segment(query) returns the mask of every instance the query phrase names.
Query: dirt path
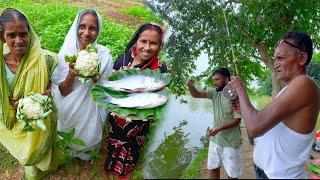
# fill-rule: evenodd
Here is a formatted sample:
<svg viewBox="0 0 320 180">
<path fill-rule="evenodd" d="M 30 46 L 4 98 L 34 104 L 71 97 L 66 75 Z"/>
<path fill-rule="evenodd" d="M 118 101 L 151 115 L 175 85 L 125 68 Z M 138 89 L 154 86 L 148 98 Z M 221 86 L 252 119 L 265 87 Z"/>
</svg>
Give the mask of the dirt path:
<svg viewBox="0 0 320 180">
<path fill-rule="evenodd" d="M 117 0 L 119 1 L 111 0 L 83 0 L 81 1 L 74 1 L 73 0 L 72 5 L 81 6 L 88 8 L 93 8 L 105 13 L 102 15 L 107 18 L 109 18 L 115 20 L 115 22 L 130 25 L 128 26 L 133 26 L 138 24 L 142 24 L 144 21 L 135 17 L 129 16 L 131 15 L 123 14 L 121 11 L 121 9 L 127 8 L 143 4 L 143 0 L 135 0 L 131 1 L 125 0 Z"/>
<path fill-rule="evenodd" d="M 240 176 L 240 179 L 255 179 L 255 174 L 252 162 L 252 152 L 253 148 L 249 143 L 246 130 L 245 127 L 241 127 L 242 140 L 242 144 L 241 149 L 243 163 L 244 169 L 242 176 Z M 205 159 L 202 163 L 199 171 L 201 176 L 198 178 L 205 179 L 209 178 L 209 172 L 207 169 L 207 160 Z M 228 177 L 224 169 L 222 167 L 221 170 L 221 178 L 223 179 L 227 179 Z"/>
<path fill-rule="evenodd" d="M 243 139 L 241 149 L 242 157 L 244 168 L 243 174 L 240 177 L 240 179 L 255 179 L 255 172 L 253 166 L 253 156 L 252 158 L 253 152 L 253 146 L 250 145 L 248 139 L 247 133 L 245 127 L 241 127 L 242 139 Z M 198 178 L 203 179 L 208 179 L 209 177 L 209 172 L 207 169 L 207 161 L 208 160 L 204 159 L 199 170 L 201 176 Z M 312 149 L 310 156 L 311 157 L 315 159 L 320 159 L 320 153 L 313 150 Z M 227 179 L 228 177 L 226 173 L 222 167 L 221 176 L 222 179 Z M 309 164 L 311 160 L 312 159 L 308 159 L 310 160 L 306 163 Z"/>
</svg>

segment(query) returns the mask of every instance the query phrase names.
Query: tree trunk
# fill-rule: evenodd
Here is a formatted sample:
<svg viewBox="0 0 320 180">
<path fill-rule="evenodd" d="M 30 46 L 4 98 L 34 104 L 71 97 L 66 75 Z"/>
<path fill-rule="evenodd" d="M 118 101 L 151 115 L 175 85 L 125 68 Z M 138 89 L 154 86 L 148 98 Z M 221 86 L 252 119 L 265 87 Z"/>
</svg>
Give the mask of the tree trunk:
<svg viewBox="0 0 320 180">
<path fill-rule="evenodd" d="M 273 98 L 276 97 L 276 96 L 282 88 L 283 86 L 284 85 L 280 82 L 282 81 L 277 80 L 275 70 L 273 66 L 273 64 L 271 60 L 267 63 L 266 64 L 266 65 L 268 68 L 272 78 L 272 93 L 271 93 Z"/>
<path fill-rule="evenodd" d="M 283 86 L 283 84 L 278 80 L 277 80 L 274 68 L 273 62 L 271 56 L 269 56 L 266 52 L 266 48 L 264 44 L 256 44 L 256 46 L 260 55 L 262 60 L 265 64 L 269 70 L 270 74 L 271 72 L 272 82 L 272 97 L 274 98 L 276 96 Z"/>
<path fill-rule="evenodd" d="M 276 75 L 274 69 L 271 71 L 272 77 L 272 96 L 273 98 L 276 97 L 276 96 L 282 88 L 282 84 L 278 79 L 277 81 Z"/>
</svg>

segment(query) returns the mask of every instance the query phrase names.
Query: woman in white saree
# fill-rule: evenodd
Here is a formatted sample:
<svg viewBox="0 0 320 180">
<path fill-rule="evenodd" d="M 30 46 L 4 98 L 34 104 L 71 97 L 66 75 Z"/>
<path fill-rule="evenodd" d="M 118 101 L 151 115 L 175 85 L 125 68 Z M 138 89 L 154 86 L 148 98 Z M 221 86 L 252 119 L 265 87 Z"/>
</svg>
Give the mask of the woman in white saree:
<svg viewBox="0 0 320 180">
<path fill-rule="evenodd" d="M 103 126 L 107 116 L 107 111 L 97 105 L 92 99 L 89 92 L 94 83 L 100 80 L 92 78 L 86 83 L 82 83 L 77 77 L 78 74 L 73 70 L 74 64 L 69 65 L 64 61 L 65 56 L 76 55 L 81 50 L 85 49 L 87 45 L 91 44 L 98 49 L 99 59 L 101 63 L 101 79 L 105 79 L 112 70 L 113 64 L 108 48 L 101 45 L 97 44 L 97 40 L 101 32 L 102 24 L 102 17 L 94 10 L 88 9 L 79 13 L 76 17 L 65 39 L 58 56 L 58 66 L 54 72 L 51 79 L 53 83 L 53 96 L 58 109 L 58 131 L 68 132 L 75 128 L 75 136 L 85 142 L 85 146 L 74 146 L 71 148 L 75 151 L 81 151 L 81 153 L 77 153 L 75 156 L 83 160 L 89 160 L 92 158 L 85 152 L 97 149 L 98 148 L 102 138 Z"/>
</svg>

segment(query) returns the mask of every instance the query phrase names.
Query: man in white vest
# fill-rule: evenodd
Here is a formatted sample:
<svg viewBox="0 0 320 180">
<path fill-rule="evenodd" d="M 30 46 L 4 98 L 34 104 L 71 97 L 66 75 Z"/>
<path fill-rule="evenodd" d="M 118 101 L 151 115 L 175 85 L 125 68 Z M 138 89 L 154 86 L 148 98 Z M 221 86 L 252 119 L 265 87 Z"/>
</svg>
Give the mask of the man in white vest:
<svg viewBox="0 0 320 180">
<path fill-rule="evenodd" d="M 257 179 L 266 178 L 279 179 L 291 179 L 295 178 L 302 179 L 307 179 L 305 164 L 309 157 L 312 146 L 312 141 L 314 136 L 316 123 L 320 107 L 320 90 L 318 85 L 312 78 L 307 75 L 307 65 L 310 63 L 313 51 L 313 44 L 309 35 L 303 32 L 296 31 L 287 33 L 280 39 L 276 45 L 274 56 L 274 68 L 278 79 L 284 81 L 285 86 L 275 98 L 264 109 L 260 110 L 255 109 L 248 97 L 246 88 L 240 77 L 236 77 L 229 83 L 238 95 L 240 104 L 240 109 L 233 106 L 242 116 L 245 122 L 250 135 L 254 137 L 254 145 L 253 160 L 255 164 Z"/>
</svg>

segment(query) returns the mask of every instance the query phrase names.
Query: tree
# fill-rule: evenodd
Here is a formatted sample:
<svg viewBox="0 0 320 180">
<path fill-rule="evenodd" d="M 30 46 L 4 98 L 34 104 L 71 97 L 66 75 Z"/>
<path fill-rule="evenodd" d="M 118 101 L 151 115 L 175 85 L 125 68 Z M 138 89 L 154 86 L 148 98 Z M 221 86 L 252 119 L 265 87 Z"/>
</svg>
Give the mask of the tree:
<svg viewBox="0 0 320 180">
<path fill-rule="evenodd" d="M 195 67 L 194 62 L 195 58 L 199 56 L 200 52 L 206 52 L 209 56 L 210 67 L 204 74 L 208 75 L 216 67 L 220 67 L 224 66 L 232 69 L 233 74 L 235 74 L 235 70 L 227 34 L 227 27 L 229 28 L 232 45 L 236 59 L 235 63 L 239 70 L 240 74 L 244 79 L 249 80 L 255 76 L 260 77 L 263 75 L 261 65 L 265 66 L 272 75 L 273 97 L 280 89 L 280 84 L 275 77 L 273 65 L 273 54 L 274 46 L 279 38 L 286 32 L 293 30 L 299 30 L 307 32 L 312 36 L 316 48 L 318 48 L 319 36 L 318 37 L 320 22 L 319 18 L 320 10 L 320 1 L 316 0 L 289 0 L 285 1 L 271 0 L 227 0 L 222 3 L 217 0 L 183 0 L 185 1 L 175 0 L 170 1 L 164 0 L 145 1 L 151 9 L 155 11 L 174 29 L 168 41 L 166 50 L 169 58 L 172 69 L 173 84 L 176 85 L 173 89 L 174 92 L 183 93 L 180 87 L 184 85 L 185 80 Z M 223 15 L 224 11 L 226 16 L 227 25 L 226 27 Z"/>
<path fill-rule="evenodd" d="M 315 80 L 318 84 L 319 86 L 320 84 L 320 61 L 312 61 L 308 67 L 308 75 L 314 78 Z"/>
</svg>

